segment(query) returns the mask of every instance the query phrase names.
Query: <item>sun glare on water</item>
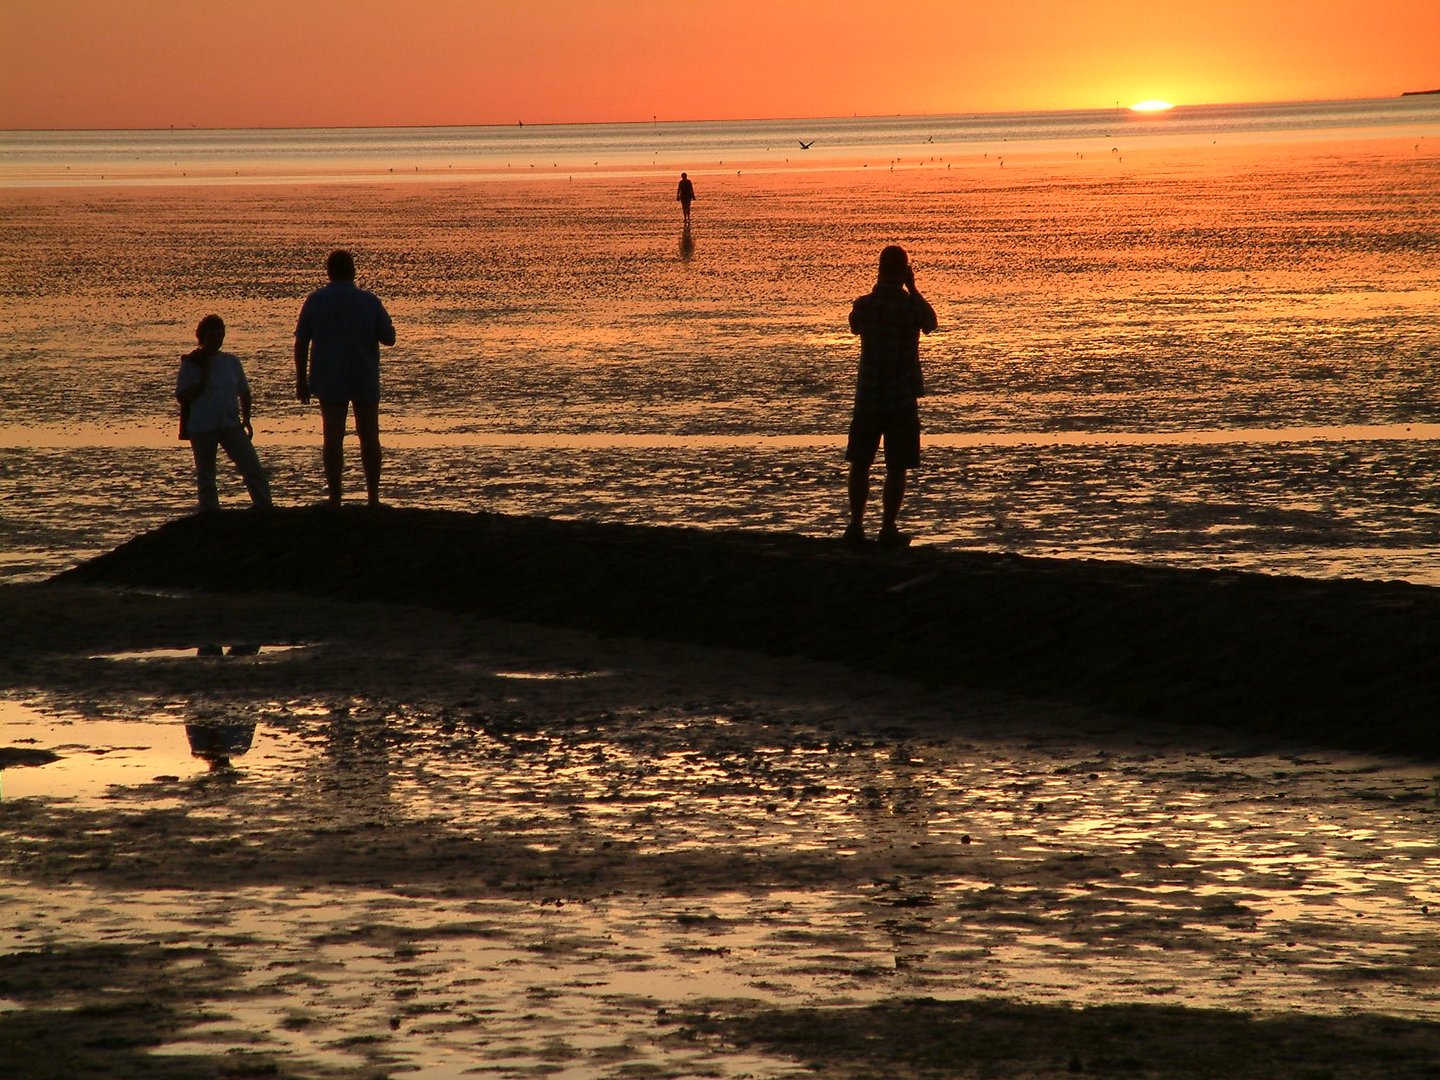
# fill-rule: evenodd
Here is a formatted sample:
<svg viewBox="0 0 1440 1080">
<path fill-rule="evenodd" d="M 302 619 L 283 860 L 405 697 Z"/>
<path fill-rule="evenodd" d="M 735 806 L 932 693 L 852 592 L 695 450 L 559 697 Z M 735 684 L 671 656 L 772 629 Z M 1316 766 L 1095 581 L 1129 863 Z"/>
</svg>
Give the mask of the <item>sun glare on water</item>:
<svg viewBox="0 0 1440 1080">
<path fill-rule="evenodd" d="M 1173 103 L 1164 100 L 1156 99 L 1150 99 L 1130 105 L 1130 110 L 1143 113 L 1151 113 L 1167 111 L 1174 107 Z"/>
</svg>

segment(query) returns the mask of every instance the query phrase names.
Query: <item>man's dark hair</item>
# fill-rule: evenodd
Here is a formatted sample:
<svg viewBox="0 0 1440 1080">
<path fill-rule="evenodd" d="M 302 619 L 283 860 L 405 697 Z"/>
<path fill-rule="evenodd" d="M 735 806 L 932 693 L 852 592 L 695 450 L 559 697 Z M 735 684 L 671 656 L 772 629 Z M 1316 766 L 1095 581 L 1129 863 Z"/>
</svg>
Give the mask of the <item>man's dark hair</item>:
<svg viewBox="0 0 1440 1080">
<path fill-rule="evenodd" d="M 196 333 L 197 339 L 203 336 L 208 328 L 215 326 L 223 333 L 225 326 L 223 319 L 217 314 L 208 314 L 201 319 L 196 328 Z"/>
<path fill-rule="evenodd" d="M 879 261 L 879 274 L 881 278 L 892 279 L 903 275 L 908 265 L 908 256 L 904 249 L 897 245 L 889 245 L 882 250 Z"/>
<path fill-rule="evenodd" d="M 352 254 L 348 250 L 338 249 L 331 252 L 327 258 L 326 265 L 327 276 L 332 280 L 354 281 L 356 274 L 355 262 Z"/>
</svg>

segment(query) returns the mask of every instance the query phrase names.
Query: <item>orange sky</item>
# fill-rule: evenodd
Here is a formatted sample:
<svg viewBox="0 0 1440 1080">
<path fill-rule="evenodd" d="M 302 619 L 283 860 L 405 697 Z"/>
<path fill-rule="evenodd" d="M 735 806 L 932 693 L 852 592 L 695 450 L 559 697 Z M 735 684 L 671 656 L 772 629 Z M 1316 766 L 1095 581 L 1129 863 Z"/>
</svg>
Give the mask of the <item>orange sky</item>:
<svg viewBox="0 0 1440 1080">
<path fill-rule="evenodd" d="M 1110 107 L 1156 97 L 1184 103 L 1372 97 L 1440 87 L 1440 0 L 1179 0 L 1171 4 L 1127 0 L 906 0 L 891 4 L 867 0 L 60 0 L 0 0 L 0 128 L 445 124 L 812 116 Z"/>
</svg>

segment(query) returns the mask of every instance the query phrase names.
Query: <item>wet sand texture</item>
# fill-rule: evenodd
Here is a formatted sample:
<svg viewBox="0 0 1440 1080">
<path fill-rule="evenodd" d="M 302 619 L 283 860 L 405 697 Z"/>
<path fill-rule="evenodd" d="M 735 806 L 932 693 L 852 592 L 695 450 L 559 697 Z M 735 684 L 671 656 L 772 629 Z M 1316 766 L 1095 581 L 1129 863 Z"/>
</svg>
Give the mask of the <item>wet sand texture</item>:
<svg viewBox="0 0 1440 1080">
<path fill-rule="evenodd" d="M 431 510 L 306 508 L 263 515 L 237 511 L 179 519 L 53 579 L 58 582 L 229 591 L 264 591 L 432 606 L 506 620 L 832 661 L 937 685 L 963 684 L 1100 707 L 1113 712 L 1296 736 L 1341 747 L 1434 756 L 1440 746 L 1433 723 L 1440 700 L 1440 593 L 1403 583 L 1316 580 L 915 548 L 899 553 L 789 535 L 659 528 Z"/>
</svg>

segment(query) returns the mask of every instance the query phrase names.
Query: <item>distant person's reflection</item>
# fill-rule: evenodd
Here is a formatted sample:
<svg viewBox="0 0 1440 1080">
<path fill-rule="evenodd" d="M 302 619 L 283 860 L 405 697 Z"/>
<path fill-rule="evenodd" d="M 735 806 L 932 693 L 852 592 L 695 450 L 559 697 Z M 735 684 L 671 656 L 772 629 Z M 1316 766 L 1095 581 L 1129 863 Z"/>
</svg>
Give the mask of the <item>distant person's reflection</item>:
<svg viewBox="0 0 1440 1080">
<path fill-rule="evenodd" d="M 208 763 L 212 772 L 227 772 L 233 770 L 232 759 L 241 756 L 251 749 L 256 724 L 250 721 L 226 722 L 210 720 L 186 721 L 186 733 L 192 754 Z"/>
<path fill-rule="evenodd" d="M 689 261 L 693 258 L 695 251 L 695 245 L 692 232 L 688 221 L 683 228 L 679 246 L 680 258 L 684 261 Z"/>
</svg>

